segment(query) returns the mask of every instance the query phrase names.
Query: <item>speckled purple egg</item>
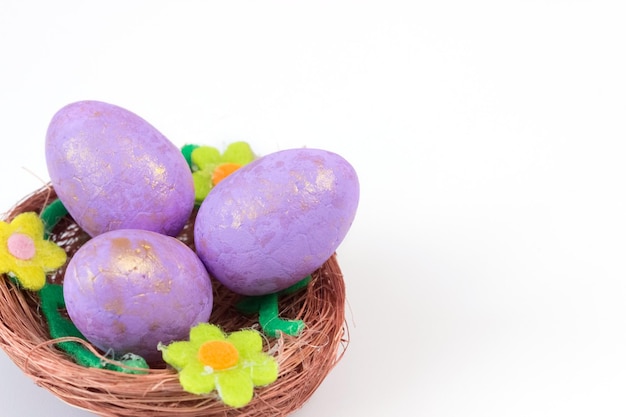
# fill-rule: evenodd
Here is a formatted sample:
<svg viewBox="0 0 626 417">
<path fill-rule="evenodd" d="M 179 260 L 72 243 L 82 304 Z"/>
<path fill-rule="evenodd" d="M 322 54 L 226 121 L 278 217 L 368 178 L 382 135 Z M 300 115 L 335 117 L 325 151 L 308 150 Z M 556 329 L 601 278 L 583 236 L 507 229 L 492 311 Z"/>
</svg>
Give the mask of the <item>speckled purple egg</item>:
<svg viewBox="0 0 626 417">
<path fill-rule="evenodd" d="M 90 342 L 104 351 L 113 350 L 116 355 L 131 353 L 143 356 L 149 363 L 159 361 L 161 356 L 157 349 L 159 342 L 166 344 L 176 340 L 186 340 L 190 327 L 209 320 L 213 304 L 212 287 L 208 272 L 193 250 L 175 238 L 149 231 L 125 229 L 103 233 L 88 241 L 77 251 L 68 264 L 64 279 L 64 295 L 68 314 L 76 326 Z"/>
<path fill-rule="evenodd" d="M 296 283 L 321 266 L 335 251 L 346 235 L 354 219 L 359 199 L 359 185 L 356 171 L 343 157 L 329 151 L 314 149 L 290 149 L 267 155 L 239 169 L 219 183 L 203 202 L 197 215 L 194 230 L 196 251 L 213 277 L 233 291 L 245 295 L 262 295 L 282 290 Z"/>
<path fill-rule="evenodd" d="M 179 233 L 190 216 L 194 203 L 193 179 L 189 168 L 180 150 L 150 124 L 135 114 L 118 106 L 96 101 L 81 101 L 64 106 L 54 116 L 48 128 L 45 147 L 48 170 L 53 187 L 75 221 L 90 235 L 94 236 L 107 231 L 127 228 L 149 230 L 173 236 Z"/>
</svg>

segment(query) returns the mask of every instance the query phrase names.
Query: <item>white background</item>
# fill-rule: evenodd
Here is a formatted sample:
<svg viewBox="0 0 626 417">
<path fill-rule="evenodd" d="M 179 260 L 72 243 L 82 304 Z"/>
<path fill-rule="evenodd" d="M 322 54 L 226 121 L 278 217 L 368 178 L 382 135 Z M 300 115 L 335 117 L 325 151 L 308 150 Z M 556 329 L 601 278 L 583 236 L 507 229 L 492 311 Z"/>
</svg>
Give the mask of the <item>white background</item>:
<svg viewBox="0 0 626 417">
<path fill-rule="evenodd" d="M 48 121 L 59 108 L 75 100 L 96 99 L 123 106 L 148 120 L 178 145 L 198 143 L 222 147 L 235 140 L 247 140 L 259 154 L 300 146 L 329 149 L 342 155 L 354 165 L 361 179 L 361 199 L 357 218 L 338 252 L 347 287 L 351 341 L 347 354 L 296 416 L 626 416 L 626 268 L 625 264 L 626 14 L 619 1 L 312 1 L 40 1 L 0 1 L 0 204 L 2 212 L 48 180 L 43 147 Z M 0 415 L 88 417 L 86 412 L 69 407 L 28 379 L 1 353 L 0 358 Z"/>
</svg>

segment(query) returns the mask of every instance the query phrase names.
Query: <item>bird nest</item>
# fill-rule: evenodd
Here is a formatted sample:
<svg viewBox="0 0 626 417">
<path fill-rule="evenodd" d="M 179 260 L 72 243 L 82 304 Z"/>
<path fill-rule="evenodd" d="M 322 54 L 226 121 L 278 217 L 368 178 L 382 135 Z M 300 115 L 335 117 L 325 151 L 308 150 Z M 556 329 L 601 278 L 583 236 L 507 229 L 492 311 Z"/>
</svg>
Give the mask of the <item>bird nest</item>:
<svg viewBox="0 0 626 417">
<path fill-rule="evenodd" d="M 275 357 L 279 366 L 279 377 L 273 384 L 256 389 L 253 400 L 243 408 L 231 408 L 220 401 L 217 395 L 198 396 L 185 392 L 180 385 L 176 370 L 165 366 L 148 370 L 140 375 L 78 365 L 66 352 L 58 348 L 59 343 L 70 340 L 82 344 L 105 361 L 112 360 L 82 339 L 52 339 L 45 318 L 41 313 L 39 293 L 24 290 L 10 279 L 0 279 L 0 346 L 19 368 L 40 386 L 48 390 L 66 403 L 102 416 L 187 416 L 268 416 L 287 415 L 301 407 L 310 397 L 341 358 L 350 340 L 345 323 L 345 289 L 342 274 L 335 254 L 324 265 L 312 274 L 309 284 L 297 292 L 283 296 L 279 301 L 279 315 L 302 320 L 306 326 L 298 336 L 291 336 L 281 333 L 275 338 L 266 337 L 264 350 Z M 213 280 L 214 304 L 210 322 L 229 332 L 247 328 L 258 328 L 258 317 L 241 313 L 235 306 L 241 297 Z M 68 215 L 64 215 L 50 231 L 49 238 L 66 251 L 68 259 L 90 238 Z M 6 213 L 3 220 L 9 221 L 21 213 L 30 212 L 40 213 L 57 195 L 49 184 L 30 194 Z M 177 238 L 193 249 L 193 225 L 194 215 Z M 61 284 L 64 272 L 63 267 L 47 278 L 52 283 Z"/>
</svg>

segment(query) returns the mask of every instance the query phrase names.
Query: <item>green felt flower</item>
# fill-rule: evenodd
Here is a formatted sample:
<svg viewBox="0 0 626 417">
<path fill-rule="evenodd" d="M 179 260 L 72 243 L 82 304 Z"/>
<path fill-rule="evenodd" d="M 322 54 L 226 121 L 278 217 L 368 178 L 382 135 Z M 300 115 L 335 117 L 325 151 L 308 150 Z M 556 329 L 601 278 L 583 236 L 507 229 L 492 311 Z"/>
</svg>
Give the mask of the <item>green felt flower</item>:
<svg viewBox="0 0 626 417">
<path fill-rule="evenodd" d="M 184 390 L 193 394 L 202 395 L 216 390 L 223 402 L 232 407 L 243 407 L 252 400 L 254 387 L 267 385 L 275 381 L 278 375 L 278 364 L 274 358 L 263 351 L 263 341 L 259 332 L 249 329 L 226 334 L 217 326 L 206 323 L 201 323 L 190 330 L 189 341 L 178 341 L 167 345 L 160 345 L 159 349 L 162 353 L 164 361 L 179 371 L 179 380 Z"/>
<path fill-rule="evenodd" d="M 197 146 L 191 153 L 190 157 L 195 190 L 196 194 L 196 203 L 201 203 L 206 197 L 213 187 L 226 177 L 236 170 L 254 160 L 255 156 L 250 147 L 246 142 L 234 142 L 227 147 L 222 155 L 218 149 L 210 146 Z"/>
</svg>

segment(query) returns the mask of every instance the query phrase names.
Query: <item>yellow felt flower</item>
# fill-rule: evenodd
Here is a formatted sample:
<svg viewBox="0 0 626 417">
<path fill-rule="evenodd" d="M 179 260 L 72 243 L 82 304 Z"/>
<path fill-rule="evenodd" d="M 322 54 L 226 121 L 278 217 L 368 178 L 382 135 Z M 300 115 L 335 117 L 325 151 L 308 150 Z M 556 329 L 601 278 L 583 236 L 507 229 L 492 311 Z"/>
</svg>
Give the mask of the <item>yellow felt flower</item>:
<svg viewBox="0 0 626 417">
<path fill-rule="evenodd" d="M 44 239 L 44 226 L 42 221 L 35 212 L 27 212 L 17 216 L 9 223 L 0 221 L 0 274 L 9 273 L 14 276 L 24 288 L 36 291 L 42 288 L 46 281 L 46 273 L 56 270 L 64 264 L 67 258 L 66 252 L 60 247 L 54 243 Z"/>
<path fill-rule="evenodd" d="M 254 387 L 267 385 L 275 381 L 278 375 L 278 365 L 274 357 L 262 351 L 263 341 L 259 332 L 249 329 L 226 334 L 217 326 L 206 323 L 201 323 L 190 330 L 189 341 L 181 341 L 159 346 L 165 361 L 179 371 L 179 380 L 184 390 L 197 395 L 207 394 L 216 389 L 223 402 L 232 407 L 243 407 L 252 400 Z"/>
</svg>

